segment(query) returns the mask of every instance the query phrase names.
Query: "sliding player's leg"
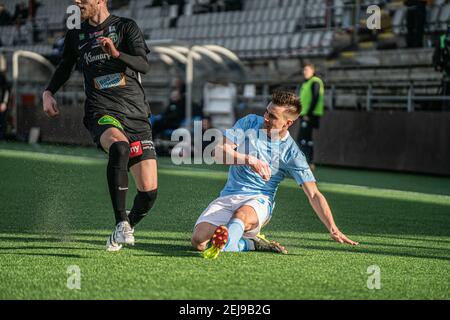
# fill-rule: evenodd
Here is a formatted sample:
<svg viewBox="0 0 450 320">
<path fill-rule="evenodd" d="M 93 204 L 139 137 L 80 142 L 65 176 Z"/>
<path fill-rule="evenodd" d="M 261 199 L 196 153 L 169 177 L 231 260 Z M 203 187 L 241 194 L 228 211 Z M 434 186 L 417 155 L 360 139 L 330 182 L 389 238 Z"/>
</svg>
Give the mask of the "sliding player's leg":
<svg viewBox="0 0 450 320">
<path fill-rule="evenodd" d="M 226 197 L 221 197 L 215 200 L 205 209 L 196 222 L 191 242 L 193 247 L 197 250 L 202 252 L 206 250 L 208 245 L 213 237 L 218 226 L 223 226 L 228 224 L 233 215 L 233 197 L 228 196 Z M 216 240 L 220 241 L 222 240 L 218 239 Z"/>
<path fill-rule="evenodd" d="M 259 224 L 258 216 L 253 208 L 248 206 L 242 206 L 234 212 L 227 223 L 221 224 L 215 228 L 210 239 L 211 247 L 203 252 L 203 257 L 207 259 L 216 259 L 221 251 L 228 252 L 236 252 L 253 251 L 255 248 L 252 240 L 243 238 L 244 233 L 247 231 L 255 230 Z"/>
<path fill-rule="evenodd" d="M 242 205 L 235 211 L 227 224 L 222 224 L 216 228 L 211 239 L 211 247 L 204 252 L 203 257 L 210 259 L 215 259 L 221 251 L 228 252 L 262 251 L 280 253 L 287 253 L 287 250 L 277 242 L 271 241 L 260 235 L 260 230 L 270 221 L 271 206 L 267 198 L 260 196 L 240 200 Z"/>
<path fill-rule="evenodd" d="M 266 237 L 260 234 L 261 229 L 269 223 L 270 219 L 270 208 L 263 204 L 263 199 L 254 199 L 249 202 L 237 210 L 227 227 L 229 235 L 228 241 L 223 251 L 228 252 L 260 251 L 287 254 L 286 248 L 277 242 L 268 240 Z"/>
<path fill-rule="evenodd" d="M 245 205 L 237 209 L 230 221 L 225 228 L 228 230 L 228 240 L 223 250 L 225 252 L 232 252 L 253 251 L 254 249 L 253 243 L 251 240 L 243 238 L 244 233 L 249 232 L 258 228 L 259 224 L 259 220 L 258 215 L 253 207 Z"/>
<path fill-rule="evenodd" d="M 270 221 L 273 207 L 267 198 L 259 196 L 246 202 L 244 208 L 248 208 L 247 211 L 240 210 L 239 214 L 246 220 L 243 220 L 247 226 L 241 240 L 240 240 L 238 249 L 241 251 L 258 251 L 287 254 L 288 252 L 285 247 L 277 242 L 269 240 L 263 235 L 262 236 L 261 231 Z M 254 222 L 258 220 L 258 222 L 248 226 L 249 222 Z M 249 216 L 247 212 L 252 212 Z M 243 245 L 245 245 L 244 249 L 242 250 Z"/>
<path fill-rule="evenodd" d="M 197 224 L 194 230 L 191 241 L 193 247 L 197 250 L 201 252 L 205 251 L 207 248 L 210 241 L 214 234 L 216 229 L 217 229 L 217 225 L 212 224 L 208 222 L 202 222 L 198 224 Z"/>
</svg>

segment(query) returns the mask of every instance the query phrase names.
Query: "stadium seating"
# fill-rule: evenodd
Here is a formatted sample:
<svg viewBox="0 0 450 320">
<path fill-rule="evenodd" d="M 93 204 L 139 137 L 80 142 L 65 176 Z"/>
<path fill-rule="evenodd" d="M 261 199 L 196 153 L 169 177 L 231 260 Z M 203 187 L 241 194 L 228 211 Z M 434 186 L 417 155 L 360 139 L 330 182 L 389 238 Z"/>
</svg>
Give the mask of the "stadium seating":
<svg viewBox="0 0 450 320">
<path fill-rule="evenodd" d="M 184 15 L 179 17 L 176 28 L 168 29 L 167 25 L 158 29 L 142 27 L 151 40 L 171 39 L 199 43 L 212 43 L 222 45 L 234 51 L 243 59 L 266 58 L 282 55 L 286 57 L 297 56 L 305 56 L 328 55 L 332 50 L 333 31 L 324 31 L 326 11 L 325 1 L 309 1 L 312 6 L 311 10 L 304 10 L 307 4 L 306 0 L 292 1 L 258 1 L 245 2 L 244 11 L 211 13 L 196 15 Z M 298 41 L 303 32 L 299 28 L 303 19 L 305 27 L 311 27 L 316 26 L 320 28 L 314 31 L 314 37 L 307 36 L 303 42 Z"/>
<path fill-rule="evenodd" d="M 335 49 L 335 29 L 329 27 L 333 24 L 337 27 L 342 23 L 343 10 L 343 0 L 335 0 L 333 10 L 328 12 L 325 0 L 244 0 L 244 9 L 240 11 L 217 12 L 189 15 L 191 11 L 185 9 L 186 14 L 176 17 L 178 7 L 174 5 L 167 8 L 161 7 L 150 7 L 151 1 L 130 0 L 129 5 L 113 11 L 118 15 L 135 19 L 147 38 L 154 41 L 170 39 L 198 44 L 212 43 L 224 46 L 234 51 L 243 59 L 263 59 L 280 56 L 287 57 L 324 57 L 332 54 Z M 73 2 L 69 0 L 46 0 L 37 11 L 37 22 L 41 32 L 63 31 L 66 7 Z M 450 4 L 437 0 L 434 6 L 427 11 L 427 32 L 432 33 L 444 30 L 450 18 Z M 394 34 L 402 36 L 406 33 L 406 9 L 398 6 L 393 14 L 392 25 Z M 8 47 L 17 44 L 31 44 L 30 41 L 17 39 L 19 32 L 12 27 L 1 27 L 1 38 L 4 46 Z M 15 6 L 21 0 L 11 0 L 6 3 L 8 10 L 13 11 Z M 379 1 L 362 1 L 368 5 L 381 2 Z M 332 18 L 328 18 L 332 12 Z"/>
<path fill-rule="evenodd" d="M 343 58 L 346 53 L 353 57 L 356 52 L 341 52 L 345 50 L 373 50 L 377 48 L 376 41 L 380 41 L 382 35 L 372 40 L 372 44 L 350 48 L 350 35 L 342 27 L 348 11 L 343 5 L 344 0 L 334 0 L 332 10 L 325 5 L 330 2 L 323 0 L 243 0 L 243 10 L 221 12 L 195 13 L 190 2 L 184 7 L 184 14 L 178 16 L 178 6 L 151 7 L 152 0 L 130 0 L 128 4 L 113 11 L 117 15 L 134 19 L 141 28 L 146 38 L 151 41 L 171 40 L 195 44 L 216 44 L 234 51 L 244 62 L 265 64 L 280 59 L 295 61 L 302 59 L 311 59 L 323 64 L 326 58 L 339 56 L 341 64 L 332 71 L 336 73 L 347 64 L 353 67 L 361 62 Z M 37 11 L 36 22 L 41 34 L 42 42 L 33 44 L 31 37 L 31 24 L 27 23 L 19 30 L 13 26 L 0 27 L 0 36 L 4 49 L 26 49 L 46 55 L 52 54 L 54 41 L 63 35 L 66 8 L 74 2 L 70 0 L 45 0 Z M 403 39 L 407 32 L 406 23 L 406 9 L 401 1 L 363 0 L 362 5 L 386 4 L 385 8 L 390 14 L 390 22 L 387 32 L 396 39 Z M 427 12 L 426 30 L 428 38 L 446 29 L 446 25 L 450 19 L 450 2 L 445 0 L 435 0 Z M 166 95 L 165 81 L 160 82 L 152 93 L 159 92 L 162 97 Z M 10 0 L 5 2 L 9 11 L 13 12 L 15 5 L 22 0 Z M 358 78 L 357 74 L 350 73 L 349 82 Z M 250 76 L 251 81 L 263 81 L 268 80 Z M 405 75 L 414 74 L 406 68 L 401 70 Z M 336 85 L 346 80 L 345 76 L 335 81 Z M 366 12 L 361 10 L 361 20 L 366 19 Z M 155 63 L 158 56 L 152 55 L 150 59 Z M 327 64 L 334 65 L 332 58 Z"/>
</svg>

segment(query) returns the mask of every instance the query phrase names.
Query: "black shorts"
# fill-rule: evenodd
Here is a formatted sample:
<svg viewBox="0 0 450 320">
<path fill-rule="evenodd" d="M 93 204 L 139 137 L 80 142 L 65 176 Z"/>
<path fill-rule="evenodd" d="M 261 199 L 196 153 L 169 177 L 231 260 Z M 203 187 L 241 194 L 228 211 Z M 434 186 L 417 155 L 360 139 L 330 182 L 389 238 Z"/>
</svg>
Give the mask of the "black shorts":
<svg viewBox="0 0 450 320">
<path fill-rule="evenodd" d="M 92 117 L 85 117 L 83 121 L 85 126 L 88 130 L 93 140 L 101 150 L 105 151 L 101 145 L 100 139 L 103 133 L 110 128 L 116 128 L 123 132 L 126 137 L 127 137 L 130 144 L 130 157 L 128 167 L 129 168 L 145 160 L 156 160 L 157 157 L 153 141 L 151 126 L 148 122 L 148 127 L 142 128 L 142 122 L 139 123 L 136 127 L 141 128 L 137 130 L 132 128 L 133 123 L 127 120 L 127 126 L 124 126 L 121 121 L 118 120 L 118 117 L 111 115 L 97 115 Z"/>
</svg>

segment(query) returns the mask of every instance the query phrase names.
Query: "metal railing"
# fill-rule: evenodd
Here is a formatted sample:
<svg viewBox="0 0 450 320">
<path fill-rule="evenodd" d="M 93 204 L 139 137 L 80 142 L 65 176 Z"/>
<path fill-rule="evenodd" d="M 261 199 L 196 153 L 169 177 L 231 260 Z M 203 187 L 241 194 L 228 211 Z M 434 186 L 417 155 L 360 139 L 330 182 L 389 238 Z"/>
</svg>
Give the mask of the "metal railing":
<svg viewBox="0 0 450 320">
<path fill-rule="evenodd" d="M 414 86 L 409 86 L 407 95 L 396 94 L 398 95 L 384 95 L 382 94 L 378 95 L 373 93 L 373 86 L 369 84 L 366 88 L 366 95 L 357 95 L 359 94 L 352 95 L 359 101 L 365 101 L 365 108 L 367 112 L 373 111 L 375 102 L 404 102 L 404 109 L 408 112 L 414 112 L 416 108 L 415 107 L 415 102 L 446 102 L 450 103 L 450 96 L 436 95 L 415 95 Z M 331 110 L 337 109 L 335 103 L 337 96 L 336 92 L 337 88 L 337 85 L 332 85 L 328 91 L 327 99 L 329 102 L 327 107 Z"/>
<path fill-rule="evenodd" d="M 435 102 L 450 103 L 450 96 L 436 95 L 437 94 L 425 95 L 423 94 L 415 95 L 415 86 L 403 87 L 405 86 L 398 86 L 397 89 L 403 89 L 407 91 L 407 94 L 402 93 L 396 94 L 378 94 L 374 93 L 374 88 L 371 84 L 359 85 L 344 85 L 331 85 L 326 87 L 325 94 L 326 107 L 328 110 L 351 109 L 357 109 L 362 110 L 357 106 L 360 104 L 364 106 L 363 110 L 370 112 L 374 110 L 379 102 L 391 102 L 394 104 L 390 107 L 381 107 L 378 109 L 396 109 L 411 112 L 417 111 L 416 102 Z M 267 84 L 261 87 L 261 93 L 252 97 L 248 97 L 241 94 L 238 95 L 238 105 L 242 103 L 252 107 L 264 109 L 270 100 L 269 87 Z M 341 104 L 337 107 L 336 100 L 343 97 L 349 97 L 358 102 L 354 104 L 350 103 L 346 105 Z M 296 88 L 296 85 L 288 85 L 286 84 L 282 87 L 289 88 Z M 349 89 L 356 89 L 360 92 L 350 92 Z M 376 87 L 376 89 L 386 89 L 390 87 Z M 343 93 L 342 89 L 346 90 Z"/>
</svg>

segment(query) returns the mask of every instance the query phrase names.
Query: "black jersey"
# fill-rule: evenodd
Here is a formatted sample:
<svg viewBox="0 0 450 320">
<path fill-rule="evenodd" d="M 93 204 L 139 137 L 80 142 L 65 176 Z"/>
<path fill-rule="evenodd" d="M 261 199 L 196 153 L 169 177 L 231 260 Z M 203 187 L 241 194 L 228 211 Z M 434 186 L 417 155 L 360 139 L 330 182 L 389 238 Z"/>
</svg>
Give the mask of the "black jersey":
<svg viewBox="0 0 450 320">
<path fill-rule="evenodd" d="M 146 56 L 150 51 L 145 42 L 144 36 L 137 25 L 133 20 L 110 15 L 103 23 L 97 26 L 90 25 L 87 21 L 83 22 L 80 29 L 69 30 L 66 35 L 62 60 L 47 89 L 54 93 L 69 77 L 74 66 L 78 61 L 84 75 L 84 83 L 86 96 L 85 109 L 85 117 L 88 118 L 103 114 L 111 114 L 126 122 L 131 122 L 136 125 L 148 126 L 148 118 L 150 114 L 150 108 L 145 96 L 141 81 L 140 73 L 134 70 L 121 59 L 116 59 L 104 52 L 99 42 L 99 37 L 108 37 L 112 40 L 119 52 L 135 57 L 139 56 L 143 57 L 142 64 L 149 63 Z"/>
</svg>

